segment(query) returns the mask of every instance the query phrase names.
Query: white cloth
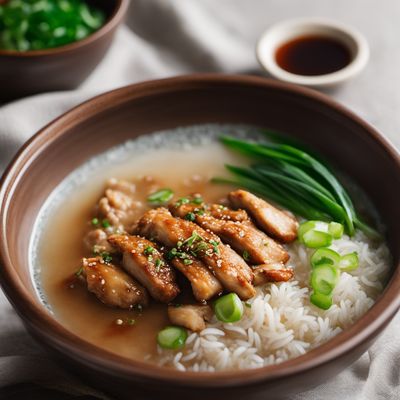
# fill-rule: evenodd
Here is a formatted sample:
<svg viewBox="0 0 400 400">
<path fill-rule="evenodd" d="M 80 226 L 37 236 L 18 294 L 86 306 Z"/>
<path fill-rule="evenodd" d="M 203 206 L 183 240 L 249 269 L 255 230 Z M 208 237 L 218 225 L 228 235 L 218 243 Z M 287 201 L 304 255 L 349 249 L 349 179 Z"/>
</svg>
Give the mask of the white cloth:
<svg viewBox="0 0 400 400">
<path fill-rule="evenodd" d="M 365 34 L 371 46 L 371 60 L 366 71 L 359 77 L 331 94 L 382 130 L 396 145 L 400 146 L 400 136 L 395 133 L 400 125 L 400 87 L 398 77 L 400 69 L 400 54 L 398 50 L 400 2 L 396 0 L 375 1 L 371 0 L 246 0 L 133 0 L 126 25 L 120 29 L 108 54 L 92 75 L 78 90 L 40 95 L 18 101 L 0 108 L 0 172 L 21 144 L 46 123 L 71 107 L 101 92 L 135 82 L 193 72 L 210 72 L 261 73 L 254 55 L 255 42 L 262 31 L 272 23 L 283 19 L 304 16 L 320 16 L 333 18 L 353 25 Z M 19 384 L 34 383 L 74 395 L 90 394 L 100 398 L 104 396 L 65 372 L 31 339 L 2 293 L 0 291 L 0 398 L 4 387 Z M 396 334 L 400 328 L 400 318 L 398 315 L 379 340 L 352 366 L 325 384 L 308 392 L 291 396 L 294 400 L 313 399 L 331 400 L 400 399 L 399 371 L 400 359 L 400 340 Z"/>
</svg>

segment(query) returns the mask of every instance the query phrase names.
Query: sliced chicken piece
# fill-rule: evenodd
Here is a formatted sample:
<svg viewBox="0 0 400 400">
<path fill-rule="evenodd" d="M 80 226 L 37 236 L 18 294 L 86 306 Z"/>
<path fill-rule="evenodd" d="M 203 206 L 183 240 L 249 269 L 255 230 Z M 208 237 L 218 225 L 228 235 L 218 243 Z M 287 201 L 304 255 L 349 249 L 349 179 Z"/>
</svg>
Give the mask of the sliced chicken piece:
<svg viewBox="0 0 400 400">
<path fill-rule="evenodd" d="M 236 251 L 243 256 L 245 260 L 252 264 L 267 264 L 280 262 L 284 263 L 289 259 L 289 255 L 283 247 L 251 224 L 236 222 L 229 220 L 217 219 L 205 213 L 190 212 L 190 218 L 204 229 L 213 233 L 220 237 L 222 241 L 230 245 Z M 187 218 L 188 212 L 188 205 L 170 207 L 173 215 L 182 218 Z"/>
<path fill-rule="evenodd" d="M 197 332 L 201 331 L 206 328 L 205 321 L 210 321 L 213 316 L 213 312 L 211 308 L 207 305 L 189 305 L 175 306 L 173 305 L 168 307 L 168 316 L 172 324 L 184 327 L 193 331 Z"/>
<path fill-rule="evenodd" d="M 290 280 L 294 276 L 294 272 L 292 268 L 286 268 L 283 264 L 279 263 L 269 264 L 258 265 L 253 267 L 253 271 L 255 276 L 254 283 L 257 286 L 262 285 L 268 282 L 284 282 Z"/>
<path fill-rule="evenodd" d="M 253 276 L 251 269 L 241 257 L 229 247 L 222 244 L 217 236 L 211 233 L 206 231 L 192 222 L 179 218 L 174 218 L 168 210 L 164 208 L 160 208 L 147 211 L 139 221 L 137 227 L 139 234 L 153 239 L 172 249 L 169 253 L 171 259 L 175 257 L 183 259 L 191 254 L 205 263 L 211 270 L 220 282 L 224 288 L 237 293 L 242 299 L 248 299 L 255 295 L 255 290 L 252 284 Z"/>
<path fill-rule="evenodd" d="M 85 279 L 87 284 L 88 290 L 94 294 L 97 298 L 105 304 L 111 306 L 126 309 L 131 309 L 136 305 L 146 306 L 149 300 L 146 289 L 120 268 L 112 264 L 108 264 L 99 256 L 94 258 L 84 258 L 82 262 L 82 275 Z"/>
<path fill-rule="evenodd" d="M 191 202 L 187 203 L 183 203 L 178 201 L 170 205 L 170 210 L 172 211 L 176 208 L 182 209 L 181 214 L 187 214 L 191 213 L 201 215 L 209 215 L 215 218 L 223 220 L 237 221 L 242 222 L 247 222 L 252 223 L 246 211 L 242 210 L 233 210 L 223 205 L 219 204 L 211 204 L 203 203 L 199 204 Z"/>
<path fill-rule="evenodd" d="M 122 265 L 125 270 L 147 288 L 153 298 L 158 301 L 168 303 L 174 299 L 178 295 L 180 291 L 176 281 L 175 272 L 166 262 L 154 243 L 138 236 L 120 235 L 111 235 L 108 240 L 114 248 L 123 253 L 123 258 Z"/>
<path fill-rule="evenodd" d="M 231 205 L 235 208 L 241 208 L 246 210 L 255 221 L 258 226 L 267 233 L 277 239 L 287 243 L 294 241 L 297 236 L 298 222 L 293 216 L 273 206 L 264 200 L 244 190 L 239 190 L 229 193 L 228 197 Z"/>
<path fill-rule="evenodd" d="M 171 264 L 185 276 L 190 281 L 194 297 L 200 302 L 205 302 L 223 291 L 223 287 L 218 280 L 203 262 L 190 255 L 186 258 L 182 259 L 175 257 L 171 260 Z"/>
</svg>

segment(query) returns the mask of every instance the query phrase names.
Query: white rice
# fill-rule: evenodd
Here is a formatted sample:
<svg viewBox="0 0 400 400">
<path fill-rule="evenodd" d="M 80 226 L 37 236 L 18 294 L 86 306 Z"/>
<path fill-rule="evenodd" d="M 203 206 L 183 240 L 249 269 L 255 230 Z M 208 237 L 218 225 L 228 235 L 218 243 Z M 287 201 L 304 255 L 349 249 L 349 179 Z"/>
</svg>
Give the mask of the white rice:
<svg viewBox="0 0 400 400">
<path fill-rule="evenodd" d="M 296 242 L 286 247 L 291 255 L 290 264 L 295 269 L 295 280 L 276 284 L 268 284 L 257 288 L 257 295 L 249 300 L 251 307 L 245 307 L 244 317 L 239 322 L 232 324 L 225 324 L 214 319 L 202 332 L 189 334 L 184 350 L 176 351 L 158 349 L 159 364 L 173 367 L 179 370 L 208 371 L 255 368 L 278 363 L 303 354 L 309 350 L 325 342 L 347 328 L 363 315 L 373 304 L 376 298 L 382 290 L 390 268 L 390 255 L 386 244 L 374 244 L 360 231 L 352 239 L 345 235 L 341 239 L 334 241 L 331 248 L 343 255 L 355 251 L 359 254 L 359 269 L 350 273 L 342 273 L 338 285 L 334 288 L 333 304 L 329 310 L 325 311 L 313 306 L 309 300 L 311 290 L 309 285 L 310 269 L 310 257 L 313 251 Z"/>
</svg>

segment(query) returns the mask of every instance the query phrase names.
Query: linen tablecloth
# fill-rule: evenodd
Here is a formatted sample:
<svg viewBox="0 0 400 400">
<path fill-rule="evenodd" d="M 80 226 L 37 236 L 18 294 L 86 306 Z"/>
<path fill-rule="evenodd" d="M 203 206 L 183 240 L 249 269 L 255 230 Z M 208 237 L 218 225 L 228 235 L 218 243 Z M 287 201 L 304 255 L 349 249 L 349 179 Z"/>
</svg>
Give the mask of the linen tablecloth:
<svg viewBox="0 0 400 400">
<path fill-rule="evenodd" d="M 21 144 L 45 124 L 71 107 L 96 94 L 121 86 L 139 81 L 195 72 L 210 72 L 262 74 L 254 55 L 255 42 L 264 29 L 273 23 L 288 18 L 308 16 L 328 17 L 353 25 L 366 36 L 371 48 L 371 60 L 362 75 L 330 94 L 381 130 L 396 146 L 400 147 L 400 79 L 400 0 L 324 0 L 132 0 L 126 24 L 120 29 L 108 54 L 91 76 L 78 90 L 38 95 L 0 107 L 0 173 Z M 109 398 L 63 370 L 29 337 L 4 295 L 0 291 L 0 398 L 61 399 L 78 396 L 82 398 Z M 292 396 L 292 400 L 314 399 L 371 400 L 400 398 L 400 336 L 400 317 L 397 316 L 376 343 L 353 365 L 333 379 L 310 391 Z"/>
</svg>

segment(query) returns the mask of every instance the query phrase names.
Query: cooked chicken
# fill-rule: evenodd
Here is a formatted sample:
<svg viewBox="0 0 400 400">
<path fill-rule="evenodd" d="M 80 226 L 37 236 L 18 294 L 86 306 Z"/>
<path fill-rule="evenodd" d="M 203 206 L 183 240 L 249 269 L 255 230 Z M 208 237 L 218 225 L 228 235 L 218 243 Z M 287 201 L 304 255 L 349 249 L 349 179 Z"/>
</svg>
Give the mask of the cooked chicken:
<svg viewBox="0 0 400 400">
<path fill-rule="evenodd" d="M 258 264 L 282 262 L 284 263 L 289 259 L 289 255 L 283 247 L 251 224 L 247 223 L 236 222 L 226 219 L 217 219 L 206 213 L 199 213 L 195 211 L 188 211 L 192 207 L 188 204 L 171 206 L 172 215 L 182 218 L 187 218 L 189 212 L 191 220 L 193 220 L 204 229 L 213 233 L 220 237 L 222 241 L 230 245 L 235 250 L 242 255 L 244 259 L 252 264 Z"/>
<path fill-rule="evenodd" d="M 180 291 L 176 281 L 175 272 L 166 262 L 161 254 L 153 243 L 145 239 L 138 236 L 120 235 L 111 235 L 108 240 L 117 250 L 123 253 L 123 258 L 122 265 L 125 270 L 147 288 L 153 298 L 158 301 L 168 303 L 174 299 L 178 295 Z"/>
<path fill-rule="evenodd" d="M 100 256 L 95 258 L 84 258 L 82 262 L 82 274 L 86 281 L 88 289 L 91 292 L 101 301 L 105 304 L 111 306 L 126 309 L 130 309 L 139 304 L 143 306 L 148 305 L 148 295 L 146 290 L 140 284 L 118 267 L 114 265 L 105 263 Z"/>
<path fill-rule="evenodd" d="M 103 229 L 97 228 L 98 229 L 91 230 L 85 235 L 84 239 L 84 243 L 88 250 L 92 252 L 97 253 L 106 252 L 111 253 L 116 250 L 109 244 L 107 239 L 108 237 L 107 233 Z"/>
<path fill-rule="evenodd" d="M 179 257 L 175 257 L 171 260 L 171 264 L 177 269 L 190 281 L 194 297 L 200 302 L 209 300 L 210 299 L 224 290 L 218 280 L 203 262 L 190 255 L 185 259 L 180 259 Z"/>
<path fill-rule="evenodd" d="M 254 284 L 257 286 L 264 284 L 268 282 L 281 282 L 290 280 L 293 276 L 294 272 L 292 268 L 286 268 L 282 263 L 278 263 L 274 264 L 268 264 L 258 265 L 253 267 L 253 271 L 255 276 L 254 280 Z"/>
<path fill-rule="evenodd" d="M 168 306 L 168 315 L 170 320 L 172 324 L 184 327 L 196 332 L 202 331 L 206 326 L 204 321 L 209 321 L 212 319 L 213 313 L 212 309 L 207 305 L 184 305 L 180 306 Z"/>
<path fill-rule="evenodd" d="M 283 211 L 278 209 L 262 199 L 244 190 L 238 190 L 229 193 L 228 197 L 231 205 L 235 208 L 241 208 L 246 210 L 255 221 L 257 225 L 267 233 L 280 240 L 287 243 L 296 239 L 297 233 L 298 223 L 294 217 Z"/>
<path fill-rule="evenodd" d="M 104 196 L 98 201 L 98 213 L 104 218 L 113 226 L 123 231 L 129 227 L 135 219 L 139 217 L 138 213 L 141 209 L 142 203 L 136 200 L 135 197 L 136 188 L 135 184 L 125 181 L 113 179 L 110 179 L 107 183 Z"/>
<path fill-rule="evenodd" d="M 178 218 L 174 218 L 168 210 L 164 208 L 159 208 L 147 211 L 139 221 L 137 227 L 139 234 L 153 239 L 172 249 L 169 253 L 170 258 L 178 257 L 185 260 L 191 254 L 205 263 L 212 271 L 223 286 L 227 289 L 236 293 L 243 299 L 247 299 L 251 297 L 256 293 L 251 283 L 253 279 L 252 271 L 242 258 L 229 247 L 224 245 L 220 242 L 218 237 L 211 233 L 206 231 L 197 225 L 189 221 Z"/>
<path fill-rule="evenodd" d="M 210 215 L 217 219 L 234 221 L 235 222 L 251 222 L 247 213 L 243 210 L 233 210 L 225 206 L 217 204 L 211 204 L 208 208 Z"/>
</svg>

